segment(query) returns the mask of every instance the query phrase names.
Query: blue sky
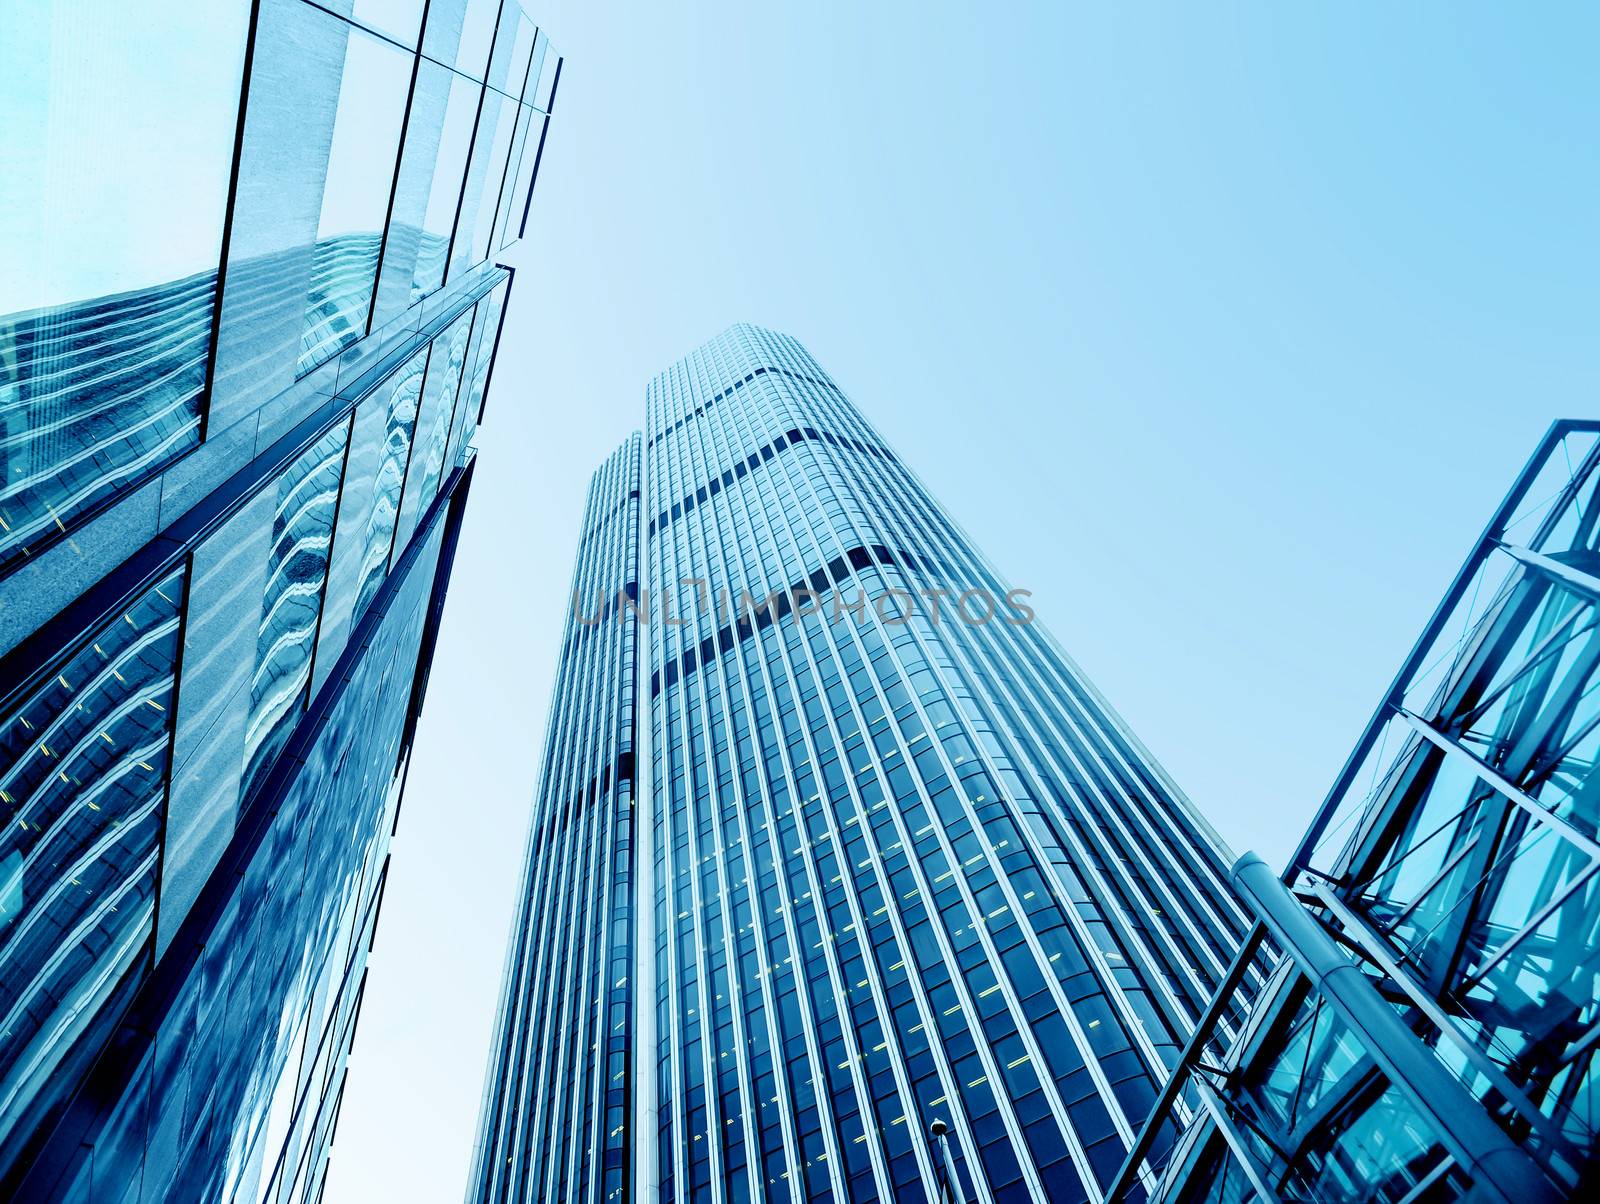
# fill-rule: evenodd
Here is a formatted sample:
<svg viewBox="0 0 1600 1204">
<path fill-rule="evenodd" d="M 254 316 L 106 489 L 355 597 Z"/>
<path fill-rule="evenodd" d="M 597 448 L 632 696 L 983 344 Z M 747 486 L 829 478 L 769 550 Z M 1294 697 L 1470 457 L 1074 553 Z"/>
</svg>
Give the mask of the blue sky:
<svg viewBox="0 0 1600 1204">
<path fill-rule="evenodd" d="M 1550 420 L 1595 413 L 1600 97 L 1592 73 L 1600 10 L 1576 5 L 1213 5 L 610 4 L 546 1 L 530 8 L 568 57 L 480 444 L 481 460 L 419 738 L 333 1161 L 330 1202 L 461 1197 L 588 473 L 641 418 L 648 377 L 737 319 L 785 329 L 807 345 L 992 558 L 1232 846 L 1282 862 L 1464 553 Z"/>
</svg>

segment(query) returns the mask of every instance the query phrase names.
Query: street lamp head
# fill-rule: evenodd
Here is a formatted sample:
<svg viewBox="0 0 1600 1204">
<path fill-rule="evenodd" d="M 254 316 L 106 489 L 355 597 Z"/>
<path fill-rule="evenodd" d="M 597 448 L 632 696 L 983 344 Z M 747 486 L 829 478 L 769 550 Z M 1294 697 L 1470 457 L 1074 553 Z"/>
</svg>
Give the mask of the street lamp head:
<svg viewBox="0 0 1600 1204">
<path fill-rule="evenodd" d="M 936 1138 L 945 1135 L 948 1131 L 948 1127 L 943 1119 L 939 1118 L 935 1118 L 931 1123 L 929 1127 L 930 1134 Z"/>
</svg>

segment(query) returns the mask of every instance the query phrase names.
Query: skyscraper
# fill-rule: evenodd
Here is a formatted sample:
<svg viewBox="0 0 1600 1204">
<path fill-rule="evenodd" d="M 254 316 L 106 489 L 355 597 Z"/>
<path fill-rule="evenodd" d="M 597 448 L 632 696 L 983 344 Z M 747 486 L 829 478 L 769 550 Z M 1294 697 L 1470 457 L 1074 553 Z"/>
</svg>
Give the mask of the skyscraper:
<svg viewBox="0 0 1600 1204">
<path fill-rule="evenodd" d="M 1227 883 L 1223 848 L 1127 727 L 819 365 L 792 337 L 740 324 L 694 352 L 648 386 L 646 424 L 599 469 L 590 488 L 479 1133 L 471 1201 L 1075 1201 L 1101 1198 L 1249 926 Z"/>
<path fill-rule="evenodd" d="M 1600 422 L 1555 423 L 1490 521 L 1362 734 L 1281 878 L 1250 853 L 1232 871 L 1254 923 L 1235 965 L 1268 970 L 1271 977 L 1244 1022 L 1221 1032 L 1208 1016 L 1198 1027 L 1154 1118 L 1115 1186 L 1115 1199 L 1194 1200 L 1444 1201 L 1460 1197 L 1519 1202 L 1593 1196 L 1599 1123 L 1593 1067 L 1600 1042 L 1600 811 L 1596 751 L 1600 738 L 1600 504 Z M 1173 1109 L 1182 1103 L 1195 1120 L 1175 1145 L 1167 1140 Z M 1230 973 L 1212 1011 L 1238 1010 Z"/>
<path fill-rule="evenodd" d="M 473 448 L 511 276 L 493 260 L 523 232 L 560 64 L 545 38 L 510 0 L 116 2 L 17 5 L 0 40 L 0 473 L 0 1198 L 57 1201 L 312 1201 L 319 1197 L 409 755 L 474 462 Z"/>
</svg>

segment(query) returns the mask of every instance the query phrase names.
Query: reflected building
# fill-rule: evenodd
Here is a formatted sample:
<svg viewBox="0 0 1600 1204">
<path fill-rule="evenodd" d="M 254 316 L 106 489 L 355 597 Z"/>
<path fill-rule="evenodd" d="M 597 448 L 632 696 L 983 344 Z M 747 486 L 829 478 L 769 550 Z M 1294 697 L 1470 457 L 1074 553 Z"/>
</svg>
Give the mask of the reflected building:
<svg viewBox="0 0 1600 1204">
<path fill-rule="evenodd" d="M 401 794 L 474 460 L 474 445 L 512 273 L 494 260 L 523 233 L 560 65 L 546 38 L 511 0 L 153 3 L 31 4 L 8 16 L 0 50 L 3 149 L 0 316 L 0 1197 L 23 1200 L 300 1202 L 319 1199 Z"/>
<path fill-rule="evenodd" d="M 597 471 L 589 490 L 496 1036 L 490 1054 L 470 1201 L 513 1201 L 981 1201 L 988 1204 L 1101 1200 L 1250 925 L 1226 881 L 1229 857 L 1149 753 L 821 366 L 790 336 L 739 324 L 651 382 L 645 424 Z"/>
<path fill-rule="evenodd" d="M 1596 1184 L 1596 1051 L 1600 1036 L 1600 778 L 1600 422 L 1561 422 L 1548 434 L 1481 536 L 1391 685 L 1281 877 L 1249 853 L 1231 871 L 1253 924 L 1231 972 L 1190 1041 L 1153 1119 L 1110 1191 L 1115 1200 L 1206 1201 L 1528 1201 L 1592 1197 Z M 1232 987 L 1247 971 L 1267 978 L 1253 1008 L 1242 1009 Z M 1175 1144 L 1170 1130 L 1185 1117 L 1193 1118 Z"/>
</svg>

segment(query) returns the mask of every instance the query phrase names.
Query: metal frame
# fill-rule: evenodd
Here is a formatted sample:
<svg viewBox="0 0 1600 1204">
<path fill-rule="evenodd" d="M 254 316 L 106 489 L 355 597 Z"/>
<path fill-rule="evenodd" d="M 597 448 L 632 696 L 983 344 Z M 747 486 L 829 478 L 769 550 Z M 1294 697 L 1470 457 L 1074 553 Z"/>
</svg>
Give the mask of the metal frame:
<svg viewBox="0 0 1600 1204">
<path fill-rule="evenodd" d="M 1542 578 L 1591 602 L 1600 601 L 1600 579 L 1537 548 L 1565 516 L 1573 497 L 1600 472 L 1599 438 L 1550 501 L 1530 546 L 1506 541 L 1506 531 L 1533 485 L 1569 434 L 1600 435 L 1598 421 L 1562 421 L 1551 426 L 1478 539 L 1371 717 L 1280 879 L 1249 853 L 1234 866 L 1232 879 L 1288 958 L 1279 968 L 1304 976 L 1360 1038 L 1387 1078 L 1421 1112 L 1453 1158 L 1434 1170 L 1412 1195 L 1458 1166 L 1474 1180 L 1476 1194 L 1519 1200 L 1555 1198 L 1562 1189 L 1549 1161 L 1575 1168 L 1585 1156 L 1458 1022 L 1443 991 L 1459 995 L 1477 984 L 1600 872 L 1600 845 L 1454 737 L 1513 689 L 1538 684 L 1510 751 L 1508 773 L 1519 773 L 1540 750 L 1546 716 L 1565 714 L 1600 659 L 1600 624 L 1559 613 L 1485 698 L 1467 694 L 1473 683 L 1485 689 L 1506 666 L 1505 652 L 1551 598 L 1549 589 L 1519 596 L 1515 589 L 1529 578 Z M 1440 756 L 1468 770 L 1484 791 L 1466 799 L 1466 810 L 1409 839 L 1409 851 L 1443 835 L 1474 807 L 1494 806 L 1489 790 L 1502 796 L 1498 811 L 1478 816 L 1476 831 L 1452 850 L 1411 904 L 1380 928 L 1347 895 L 1398 863 L 1388 858 Z M 1548 831 L 1585 862 L 1563 878 L 1549 898 L 1462 983 L 1455 982 L 1472 921 L 1505 865 L 1536 831 Z M 1225 1110 L 1201 1074 L 1200 1051 L 1211 1038 L 1231 981 L 1208 1008 L 1107 1198 L 1116 1201 L 1132 1187 L 1140 1163 L 1182 1088 L 1193 1081 L 1216 1128 L 1228 1138 Z M 1450 953 L 1418 975 L 1387 934 L 1454 873 L 1473 886 L 1447 914 L 1448 927 L 1427 936 Z M 1457 725 L 1442 731 L 1408 703 L 1426 656 L 1440 653 L 1441 636 L 1474 585 L 1493 591 L 1453 655 L 1429 706 Z M 1422 1022 L 1450 1043 L 1541 1144 L 1522 1147 L 1492 1120 L 1485 1106 L 1412 1028 Z M 1259 1002 L 1255 1038 L 1238 1042 L 1229 1057 L 1230 1076 L 1250 1064 L 1261 1034 L 1282 1014 L 1286 995 L 1268 990 Z M 1383 776 L 1373 795 L 1356 804 L 1351 787 L 1384 733 L 1393 730 L 1408 738 L 1371 768 Z M 1335 818 L 1357 825 L 1328 868 L 1312 865 Z M 1230 1139 L 1230 1147 L 1257 1189 L 1271 1198 L 1244 1145 Z M 1502 582 L 1482 575 L 1496 552 L 1504 552 L 1511 568 Z M 1600 723 L 1597 717 L 1565 736 L 1563 753 Z M 1157 1190 L 1170 1193 L 1194 1171 L 1192 1164 Z M 1558 653 L 1575 640 L 1585 641 L 1576 658 L 1564 663 Z M 1359 967 L 1362 961 L 1382 974 L 1388 995 Z M 1589 514 L 1578 535 L 1591 537 L 1595 515 Z M 1396 1002 L 1409 1006 L 1413 1020 L 1403 1020 Z"/>
</svg>

